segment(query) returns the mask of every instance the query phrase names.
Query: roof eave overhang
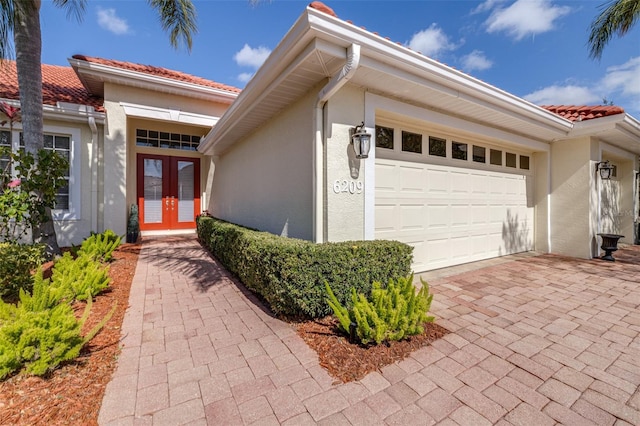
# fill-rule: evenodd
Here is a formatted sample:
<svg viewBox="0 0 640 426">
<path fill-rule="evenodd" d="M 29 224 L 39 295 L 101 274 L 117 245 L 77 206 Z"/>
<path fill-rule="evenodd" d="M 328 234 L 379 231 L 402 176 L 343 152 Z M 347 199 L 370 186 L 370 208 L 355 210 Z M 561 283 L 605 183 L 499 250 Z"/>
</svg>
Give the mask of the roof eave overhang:
<svg viewBox="0 0 640 426">
<path fill-rule="evenodd" d="M 569 139 L 587 136 L 596 137 L 610 144 L 634 153 L 640 155 L 640 121 L 634 117 L 626 113 L 614 115 L 576 122 L 575 121 L 573 130 L 564 139 Z"/>
<path fill-rule="evenodd" d="M 58 102 L 54 105 L 43 104 L 43 118 L 49 120 L 53 120 L 86 124 L 89 118 L 93 118 L 97 124 L 104 124 L 106 114 L 95 110 L 93 106 L 80 104 L 62 102 Z M 1 101 L 13 106 L 19 107 L 20 105 L 19 101 L 8 99 L 0 99 Z"/>
<path fill-rule="evenodd" d="M 237 98 L 238 93 L 166 78 L 87 61 L 70 57 L 69 62 L 87 90 L 94 95 L 104 96 L 104 83 L 106 82 L 172 94 L 179 94 L 183 96 L 226 104 L 231 104 Z M 101 82 L 100 88 L 96 91 L 93 81 Z"/>
<path fill-rule="evenodd" d="M 213 129 L 203 140 L 200 146 L 200 152 L 216 155 L 234 142 L 224 139 L 235 121 L 255 105 L 255 101 L 269 89 L 277 79 L 281 81 L 286 78 L 285 71 L 292 60 L 317 37 L 326 43 L 344 49 L 344 56 L 346 61 L 346 48 L 353 43 L 361 45 L 362 65 L 394 64 L 386 67 L 386 72 L 393 73 L 403 72 L 418 76 L 422 82 L 432 88 L 474 103 L 481 107 L 490 107 L 507 114 L 535 124 L 559 137 L 567 135 L 573 127 L 572 122 L 534 104 L 449 67 L 403 46 L 388 40 L 340 19 L 328 15 L 315 9 L 308 7 L 277 46 L 267 60 Z"/>
</svg>

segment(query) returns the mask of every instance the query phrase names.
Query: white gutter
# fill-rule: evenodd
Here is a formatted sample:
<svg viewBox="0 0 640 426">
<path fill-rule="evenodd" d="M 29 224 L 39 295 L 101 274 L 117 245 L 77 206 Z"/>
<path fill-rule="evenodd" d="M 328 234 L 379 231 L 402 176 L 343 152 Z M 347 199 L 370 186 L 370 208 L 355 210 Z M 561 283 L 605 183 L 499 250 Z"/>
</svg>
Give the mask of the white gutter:
<svg viewBox="0 0 640 426">
<path fill-rule="evenodd" d="M 94 232 L 100 232 L 97 227 L 99 207 L 98 206 L 98 195 L 97 197 L 98 189 L 98 135 L 95 117 L 88 117 L 88 124 L 91 130 L 91 168 L 90 166 L 91 174 L 91 207 L 92 211 L 91 216 L 91 230 Z"/>
<path fill-rule="evenodd" d="M 324 216 L 323 211 L 324 189 L 323 185 L 324 179 L 323 149 L 324 137 L 324 107 L 330 98 L 352 78 L 356 71 L 360 63 L 360 53 L 361 47 L 357 44 L 351 44 L 347 49 L 347 60 L 341 71 L 332 78 L 320 91 L 317 99 L 314 123 L 314 128 L 315 138 L 312 152 L 313 176 L 313 238 L 316 243 L 324 242 Z"/>
</svg>

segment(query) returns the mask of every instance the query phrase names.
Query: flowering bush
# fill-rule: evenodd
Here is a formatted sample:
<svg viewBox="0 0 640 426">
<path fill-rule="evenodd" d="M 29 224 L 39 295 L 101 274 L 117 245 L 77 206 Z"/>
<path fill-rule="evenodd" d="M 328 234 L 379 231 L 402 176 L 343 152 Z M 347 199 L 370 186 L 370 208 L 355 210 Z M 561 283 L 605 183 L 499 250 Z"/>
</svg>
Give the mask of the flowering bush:
<svg viewBox="0 0 640 426">
<path fill-rule="evenodd" d="M 68 183 L 64 176 L 68 169 L 68 161 L 52 151 L 42 150 L 35 156 L 23 150 L 16 152 L 3 148 L 0 152 L 0 158 L 8 159 L 6 166 L 0 173 L 0 241 L 11 242 L 18 242 L 31 228 L 52 219 L 45 214 L 46 208 L 53 208 L 58 190 Z"/>
</svg>

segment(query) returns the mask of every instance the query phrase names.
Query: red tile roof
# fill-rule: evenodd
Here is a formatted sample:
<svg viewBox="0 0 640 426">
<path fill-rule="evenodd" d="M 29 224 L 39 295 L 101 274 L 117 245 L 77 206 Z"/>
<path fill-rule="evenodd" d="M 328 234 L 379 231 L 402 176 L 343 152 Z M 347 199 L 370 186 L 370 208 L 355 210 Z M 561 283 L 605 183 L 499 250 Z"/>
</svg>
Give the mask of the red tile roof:
<svg viewBox="0 0 640 426">
<path fill-rule="evenodd" d="M 565 105 L 543 105 L 541 107 L 550 111 L 562 117 L 571 121 L 581 121 L 619 114 L 625 113 L 624 109 L 618 106 L 607 105 L 587 106 Z"/>
<path fill-rule="evenodd" d="M 323 3 L 319 1 L 313 1 L 313 2 L 309 4 L 309 7 L 313 8 L 329 15 L 338 18 L 337 14 L 329 7 Z"/>
<path fill-rule="evenodd" d="M 85 105 L 93 106 L 97 111 L 104 112 L 103 103 L 103 98 L 92 96 L 84 87 L 71 67 L 50 65 L 42 64 L 43 91 L 43 104 L 48 105 L 56 105 L 57 101 Z M 19 100 L 19 92 L 16 65 L 15 61 L 5 60 L 0 63 L 0 98 L 15 100 Z"/>
<path fill-rule="evenodd" d="M 81 55 L 73 55 L 74 59 L 86 61 L 92 63 L 99 64 L 160 77 L 213 88 L 235 93 L 239 93 L 241 89 L 202 78 L 181 72 L 167 69 L 165 68 L 122 61 L 106 59 Z"/>
</svg>

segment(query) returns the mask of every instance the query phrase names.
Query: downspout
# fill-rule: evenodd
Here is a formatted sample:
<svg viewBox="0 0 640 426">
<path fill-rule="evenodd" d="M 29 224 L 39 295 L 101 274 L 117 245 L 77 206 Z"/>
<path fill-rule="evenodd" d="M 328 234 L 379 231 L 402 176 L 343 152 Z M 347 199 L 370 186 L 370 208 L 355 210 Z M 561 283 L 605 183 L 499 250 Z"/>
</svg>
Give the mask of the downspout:
<svg viewBox="0 0 640 426">
<path fill-rule="evenodd" d="M 334 75 L 331 79 L 319 92 L 316 105 L 314 117 L 314 127 L 315 139 L 312 153 L 313 161 L 313 241 L 319 243 L 324 242 L 324 213 L 323 208 L 324 190 L 323 186 L 324 178 L 324 166 L 323 162 L 324 158 L 323 149 L 325 113 L 324 107 L 330 98 L 352 78 L 359 66 L 360 60 L 360 53 L 361 47 L 357 44 L 351 44 L 347 49 L 347 60 L 341 71 Z"/>
<path fill-rule="evenodd" d="M 91 132 L 91 207 L 91 231 L 96 232 L 101 232 L 97 228 L 99 210 L 97 192 L 98 194 L 98 135 L 96 123 L 93 116 L 88 117 L 88 122 Z"/>
</svg>

